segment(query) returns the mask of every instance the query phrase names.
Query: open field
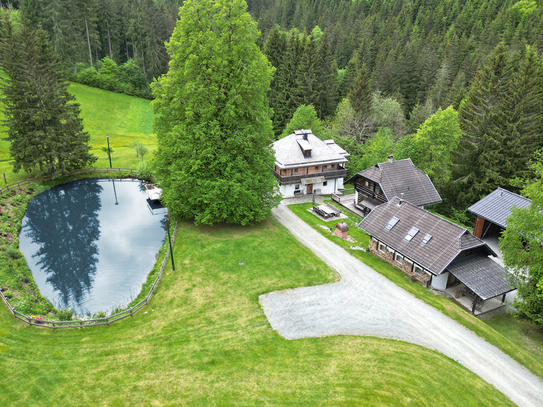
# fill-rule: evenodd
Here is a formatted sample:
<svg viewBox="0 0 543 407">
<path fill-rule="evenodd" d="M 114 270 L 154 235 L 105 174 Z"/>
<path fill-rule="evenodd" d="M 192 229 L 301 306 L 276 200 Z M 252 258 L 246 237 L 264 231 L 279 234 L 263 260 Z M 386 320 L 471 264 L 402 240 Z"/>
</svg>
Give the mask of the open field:
<svg viewBox="0 0 543 407">
<path fill-rule="evenodd" d="M 442 296 L 433 294 L 418 282 L 411 282 L 407 274 L 372 254 L 357 250 L 350 249 L 351 243 L 345 241 L 318 226 L 325 223 L 306 210 L 311 207 L 311 203 L 303 204 L 289 205 L 289 209 L 320 233 L 333 241 L 372 268 L 386 277 L 394 283 L 474 332 L 479 336 L 495 346 L 543 379 L 543 332 L 532 324 L 524 323 L 524 325 L 516 321 L 510 316 L 489 320 L 489 325 L 473 316 L 453 300 Z M 367 248 L 369 237 L 360 230 L 350 226 L 349 235 L 360 242 L 359 246 Z M 326 226 L 333 227 L 338 220 L 327 222 Z M 532 332 L 530 336 L 523 334 L 521 329 Z M 342 211 L 347 212 L 344 208 Z"/>
<path fill-rule="evenodd" d="M 149 151 L 144 157 L 145 163 L 151 159 L 152 153 L 156 148 L 156 137 L 153 133 L 152 125 L 153 115 L 149 100 L 139 98 L 107 91 L 75 83 L 70 83 L 69 90 L 76 98 L 81 107 L 81 116 L 83 120 L 85 130 L 90 134 L 90 144 L 92 148 L 92 153 L 99 158 L 94 166 L 103 167 L 109 166 L 108 154 L 101 149 L 107 146 L 106 135 L 109 135 L 110 146 L 113 150 L 112 157 L 112 165 L 116 167 L 137 168 L 141 162 L 132 146 L 135 139 L 146 145 Z M 0 139 L 0 173 L 6 173 L 8 184 L 31 177 L 23 172 L 14 175 L 10 162 L 9 145 L 7 141 Z M 0 138 L 6 137 L 6 128 L 0 124 Z M 0 185 L 4 185 L 3 178 L 0 174 Z M 4 118 L 0 108 L 0 121 Z"/>
<path fill-rule="evenodd" d="M 180 225 L 174 249 L 178 270 L 173 274 L 169 268 L 148 307 L 130 319 L 109 326 L 82 330 L 54 331 L 28 327 L 13 319 L 5 307 L 0 308 L 0 367 L 3 379 L 0 383 L 0 405 L 7 405 L 175 405 L 353 405 L 504 406 L 513 404 L 490 385 L 454 361 L 433 351 L 406 343 L 367 337 L 338 336 L 287 341 L 272 330 L 258 303 L 258 295 L 273 290 L 331 282 L 336 280 L 335 274 L 273 219 L 253 227 L 220 226 L 212 227 L 195 227 L 186 222 Z"/>
</svg>

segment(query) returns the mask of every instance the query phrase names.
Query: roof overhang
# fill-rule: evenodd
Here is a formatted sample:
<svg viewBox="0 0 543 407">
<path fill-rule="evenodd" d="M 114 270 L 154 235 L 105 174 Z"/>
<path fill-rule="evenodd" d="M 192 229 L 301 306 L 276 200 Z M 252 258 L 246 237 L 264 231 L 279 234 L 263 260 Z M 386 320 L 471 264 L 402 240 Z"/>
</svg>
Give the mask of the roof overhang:
<svg viewBox="0 0 543 407">
<path fill-rule="evenodd" d="M 483 255 L 474 255 L 461 258 L 453 262 L 446 269 L 484 301 L 507 293 L 516 289 L 511 286 L 506 278 L 506 272 L 504 268 L 488 257 Z"/>
<path fill-rule="evenodd" d="M 345 159 L 339 159 L 335 160 L 327 160 L 313 161 L 309 162 L 307 161 L 285 165 L 276 161 L 275 164 L 279 169 L 289 169 L 302 168 L 322 165 L 341 164 L 349 162 Z"/>
</svg>

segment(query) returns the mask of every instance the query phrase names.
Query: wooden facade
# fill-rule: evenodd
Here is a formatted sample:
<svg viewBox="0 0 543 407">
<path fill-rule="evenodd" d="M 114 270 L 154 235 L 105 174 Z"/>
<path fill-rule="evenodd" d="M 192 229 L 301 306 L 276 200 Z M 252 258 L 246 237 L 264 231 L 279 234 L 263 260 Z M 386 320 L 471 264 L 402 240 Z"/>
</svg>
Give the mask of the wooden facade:
<svg viewBox="0 0 543 407">
<path fill-rule="evenodd" d="M 481 238 L 483 230 L 484 223 L 485 221 L 482 217 L 478 216 L 475 224 L 474 231 L 473 233 L 475 237 Z"/>
<path fill-rule="evenodd" d="M 355 184 L 355 189 L 358 193 L 358 202 L 361 202 L 368 198 L 372 199 L 381 203 L 388 202 L 383 192 L 378 184 L 362 176 Z"/>
</svg>

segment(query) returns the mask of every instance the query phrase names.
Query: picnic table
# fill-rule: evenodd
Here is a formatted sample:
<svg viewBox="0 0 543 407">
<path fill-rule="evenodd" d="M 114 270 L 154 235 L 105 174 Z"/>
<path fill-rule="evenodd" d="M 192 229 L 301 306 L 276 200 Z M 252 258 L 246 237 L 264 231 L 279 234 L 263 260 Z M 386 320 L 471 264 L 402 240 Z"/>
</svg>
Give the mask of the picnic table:
<svg viewBox="0 0 543 407">
<path fill-rule="evenodd" d="M 341 211 L 335 207 L 331 205 L 327 204 L 323 204 L 312 208 L 314 212 L 326 219 L 332 217 L 341 215 Z"/>
</svg>

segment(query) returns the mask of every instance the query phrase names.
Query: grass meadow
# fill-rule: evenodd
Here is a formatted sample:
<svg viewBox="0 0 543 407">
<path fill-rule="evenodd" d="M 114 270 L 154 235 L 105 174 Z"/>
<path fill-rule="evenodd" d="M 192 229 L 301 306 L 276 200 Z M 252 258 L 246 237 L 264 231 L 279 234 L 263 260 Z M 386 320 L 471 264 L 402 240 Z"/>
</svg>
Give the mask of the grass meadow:
<svg viewBox="0 0 543 407">
<path fill-rule="evenodd" d="M 76 83 L 71 83 L 68 89 L 76 98 L 81 107 L 81 116 L 84 126 L 84 130 L 90 134 L 91 153 L 98 157 L 95 167 L 109 167 L 107 153 L 101 149 L 107 146 L 106 135 L 109 135 L 110 146 L 113 150 L 112 157 L 112 167 L 137 168 L 142 161 L 136 154 L 133 144 L 135 140 L 143 143 L 149 150 L 144 157 L 145 162 L 150 160 L 157 143 L 152 127 L 153 113 L 149 100 L 103 90 Z M 11 183 L 28 178 L 33 176 L 22 171 L 16 174 L 12 172 L 12 167 L 9 151 L 9 143 L 2 139 L 7 136 L 5 127 L 0 122 L 0 173 L 6 173 L 7 182 Z M 2 175 L 0 174 L 0 185 L 5 185 Z M 0 108 L 0 120 L 5 119 Z"/>
<path fill-rule="evenodd" d="M 332 282 L 338 279 L 334 272 L 298 242 L 275 219 L 250 227 L 219 225 L 210 228 L 181 222 L 174 247 L 177 270 L 172 272 L 170 263 L 149 305 L 133 317 L 104 327 L 53 331 L 27 326 L 14 319 L 4 306 L 0 307 L 0 405 L 76 405 L 81 406 L 208 405 L 371 406 L 506 406 L 513 405 L 504 395 L 450 358 L 422 347 L 402 342 L 368 337 L 342 336 L 287 340 L 277 334 L 270 326 L 258 302 L 259 295 L 270 291 Z"/>
<path fill-rule="evenodd" d="M 434 351 L 403 342 L 368 337 L 336 336 L 289 341 L 278 335 L 270 326 L 258 302 L 258 295 L 271 291 L 334 282 L 338 276 L 307 249 L 299 244 L 278 222 L 272 218 L 253 227 L 221 225 L 210 227 L 181 223 L 174 246 L 177 270 L 173 273 L 170 262 L 150 304 L 133 317 L 104 327 L 52 331 L 28 326 L 13 318 L 5 306 L 0 304 L 0 405 L 48 406 L 53 405 L 103 406 L 184 405 L 272 405 L 309 406 L 320 405 L 411 406 L 504 406 L 513 405 L 504 395 L 456 362 Z M 102 149 L 109 134 L 113 166 L 136 168 L 141 162 L 131 145 L 136 139 L 149 147 L 148 161 L 157 145 L 152 131 L 152 113 L 150 101 L 71 83 L 69 90 L 80 102 L 85 130 L 90 133 L 93 152 L 99 159 L 95 166 L 108 166 L 107 154 Z M 530 338 L 535 344 L 530 351 L 522 348 L 523 335 L 506 320 L 483 323 L 446 298 L 431 295 L 419 285 L 410 282 L 402 272 L 366 253 L 349 249 L 350 244 L 329 235 L 303 205 L 291 208 L 308 223 L 394 282 L 482 336 L 543 378 L 543 357 L 537 358 L 540 337 L 532 333 Z M 7 142 L 0 139 L 0 172 L 5 172 L 9 182 L 25 179 L 28 174 L 12 174 Z M 349 220 L 352 234 L 362 247 L 367 247 L 367 236 L 354 229 L 355 218 Z"/>
</svg>

